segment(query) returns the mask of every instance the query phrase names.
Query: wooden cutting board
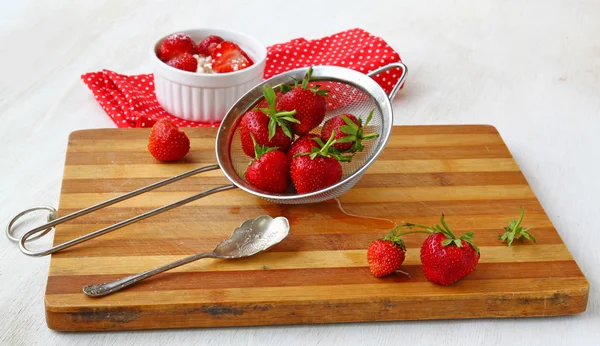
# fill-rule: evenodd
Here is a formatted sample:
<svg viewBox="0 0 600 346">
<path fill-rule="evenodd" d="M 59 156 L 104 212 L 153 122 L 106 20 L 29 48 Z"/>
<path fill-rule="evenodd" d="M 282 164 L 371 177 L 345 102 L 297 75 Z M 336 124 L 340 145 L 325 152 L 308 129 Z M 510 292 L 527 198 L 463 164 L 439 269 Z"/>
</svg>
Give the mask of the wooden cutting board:
<svg viewBox="0 0 600 346">
<path fill-rule="evenodd" d="M 392 220 L 358 218 L 344 214 L 335 200 L 320 204 L 295 206 L 271 204 L 237 189 L 220 193 L 129 226 L 51 256 L 45 303 L 48 327 L 60 331 L 111 330 L 374 321 L 548 316 L 577 314 L 587 310 L 588 283 L 544 211 L 496 129 L 490 126 L 396 126 L 387 147 L 359 183 L 339 199 L 345 211 L 352 214 Z M 60 204 L 61 216 L 151 183 L 215 161 L 213 144 L 216 129 L 186 129 L 193 149 L 181 163 L 162 164 L 155 161 L 146 150 L 148 129 L 99 129 L 74 132 L 69 139 Z M 457 234 L 472 230 L 481 249 L 480 265 L 467 278 L 448 288 L 428 283 L 420 268 L 419 247 L 425 236 L 421 234 L 406 236 L 407 258 L 401 269 L 407 273 L 376 279 L 369 272 L 365 253 L 370 242 L 386 233 L 393 225 L 404 221 L 432 225 L 438 222 L 442 211 Z M 292 231 L 286 240 L 267 252 L 242 260 L 203 260 L 175 269 L 103 298 L 90 298 L 81 293 L 84 285 L 108 281 L 155 267 L 200 251 L 210 251 L 243 221 L 263 214 L 288 217 Z M 206 189 L 229 183 L 219 171 L 211 171 L 176 183 L 69 222 L 56 228 L 54 244 L 57 244 Z M 508 221 L 518 216 L 520 204 L 527 210 L 523 224 L 531 227 L 538 244 L 517 241 L 510 248 L 496 239 Z"/>
</svg>

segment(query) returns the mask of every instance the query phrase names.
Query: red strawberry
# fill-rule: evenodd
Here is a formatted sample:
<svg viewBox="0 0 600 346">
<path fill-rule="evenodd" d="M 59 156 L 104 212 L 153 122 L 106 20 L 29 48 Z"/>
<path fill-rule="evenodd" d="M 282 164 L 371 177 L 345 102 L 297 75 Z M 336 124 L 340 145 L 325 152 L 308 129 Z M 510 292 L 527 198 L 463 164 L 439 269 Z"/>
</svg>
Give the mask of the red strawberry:
<svg viewBox="0 0 600 346">
<path fill-rule="evenodd" d="M 312 67 L 310 67 L 300 86 L 296 85 L 292 87 L 286 84 L 282 85 L 281 90 L 284 95 L 278 100 L 277 108 L 283 111 L 297 110 L 295 117 L 299 120 L 299 124 L 292 124 L 292 129 L 295 134 L 300 136 L 309 133 L 311 130 L 320 125 L 324 118 L 327 108 L 325 97 L 328 91 L 318 89 L 318 85 L 309 89 L 308 86 L 312 73 Z"/>
<path fill-rule="evenodd" d="M 154 124 L 151 130 L 148 143 L 148 150 L 157 160 L 165 162 L 178 160 L 182 158 L 189 152 L 190 146 L 190 141 L 186 134 L 178 129 L 174 124 L 167 120 L 162 119 Z"/>
<path fill-rule="evenodd" d="M 184 53 L 168 61 L 167 64 L 175 68 L 186 71 L 192 72 L 196 72 L 198 67 L 198 62 L 196 58 L 190 54 Z"/>
<path fill-rule="evenodd" d="M 212 35 L 207 37 L 198 44 L 197 49 L 198 54 L 206 56 L 212 55 L 210 54 L 213 52 L 217 45 L 224 41 L 223 38 L 222 38 L 218 36 Z"/>
<path fill-rule="evenodd" d="M 343 114 L 334 117 L 325 122 L 325 123 L 321 130 L 321 140 L 327 140 L 334 131 L 336 142 L 333 147 L 341 151 L 347 151 L 354 152 L 363 150 L 362 140 L 366 140 L 378 137 L 377 133 L 363 135 L 363 128 L 362 119 L 357 119 L 353 114 Z M 372 110 L 369 114 L 365 123 L 365 126 L 371 121 L 374 110 Z"/>
<path fill-rule="evenodd" d="M 293 118 L 295 111 L 289 112 L 277 112 L 275 105 L 275 92 L 271 87 L 265 86 L 263 89 L 264 94 L 270 108 L 255 108 L 248 111 L 244 114 L 239 124 L 240 136 L 243 150 L 245 154 L 251 157 L 255 157 L 254 140 L 260 145 L 264 146 L 275 147 L 284 152 L 286 152 L 290 147 L 293 136 L 289 128 L 288 122 L 298 121 Z"/>
<path fill-rule="evenodd" d="M 329 148 L 334 142 L 333 135 L 326 144 L 320 149 L 313 147 L 311 153 L 303 155 L 297 156 L 292 160 L 290 173 L 297 192 L 301 194 L 317 191 L 326 188 L 335 184 L 341 180 L 343 171 L 340 161 L 351 161 L 350 157 L 341 155 Z"/>
<path fill-rule="evenodd" d="M 196 46 L 194 41 L 188 35 L 181 33 L 177 33 L 169 36 L 162 41 L 159 47 L 157 54 L 158 58 L 164 62 L 166 62 L 184 53 L 192 54 L 196 54 Z"/>
<path fill-rule="evenodd" d="M 441 217 L 442 228 L 438 225 L 430 227 L 412 224 L 405 224 L 405 226 L 410 228 L 415 227 L 423 229 L 423 231 L 415 231 L 430 234 L 428 238 L 422 243 L 420 255 L 424 273 L 427 279 L 435 284 L 444 285 L 450 285 L 465 277 L 474 270 L 478 263 L 480 256 L 479 249 L 472 241 L 474 234 L 473 232 L 466 233 L 457 238 L 445 222 L 443 213 Z"/>
<path fill-rule="evenodd" d="M 211 54 L 213 71 L 220 73 L 234 72 L 237 71 L 242 70 L 253 65 L 252 61 L 238 45 L 230 41 L 223 41 L 215 47 Z"/>
<path fill-rule="evenodd" d="M 295 155 L 303 153 L 311 153 L 313 147 L 321 149 L 323 144 L 320 140 L 318 143 L 315 139 L 319 140 L 319 137 L 315 135 L 307 134 L 295 140 L 292 144 L 290 148 L 287 153 L 289 161 L 291 162 Z"/>
<path fill-rule="evenodd" d="M 369 247 L 367 253 L 367 260 L 372 274 L 376 277 L 382 277 L 393 273 L 398 270 L 405 259 L 405 253 L 406 249 L 404 243 L 399 237 L 394 235 L 394 230 L 386 236 L 373 242 Z"/>
<path fill-rule="evenodd" d="M 290 186 L 290 167 L 286 154 L 272 147 L 261 146 L 254 142 L 255 152 L 255 158 L 248 167 L 245 173 L 245 177 L 249 184 L 260 190 L 275 193 L 284 193 Z"/>
</svg>

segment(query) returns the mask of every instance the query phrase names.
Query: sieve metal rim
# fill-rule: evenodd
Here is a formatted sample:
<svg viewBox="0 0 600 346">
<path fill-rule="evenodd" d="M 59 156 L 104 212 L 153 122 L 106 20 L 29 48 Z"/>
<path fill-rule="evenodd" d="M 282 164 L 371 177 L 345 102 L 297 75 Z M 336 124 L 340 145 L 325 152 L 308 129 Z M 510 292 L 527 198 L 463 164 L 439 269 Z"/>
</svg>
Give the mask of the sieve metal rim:
<svg viewBox="0 0 600 346">
<path fill-rule="evenodd" d="M 382 87 L 371 78 L 384 68 L 374 71 L 368 75 L 346 68 L 335 66 L 313 66 L 312 78 L 315 82 L 323 80 L 348 84 L 361 90 L 371 96 L 376 103 L 382 115 L 382 132 L 376 148 L 363 165 L 354 172 L 336 184 L 320 190 L 304 194 L 284 195 L 267 193 L 256 190 L 246 182 L 236 172 L 230 155 L 231 145 L 236 128 L 245 112 L 263 97 L 262 88 L 266 85 L 276 88 L 285 83 L 289 83 L 292 77 L 301 80 L 309 69 L 308 67 L 296 69 L 280 74 L 262 82 L 242 96 L 228 111 L 219 127 L 216 137 L 215 150 L 217 160 L 222 172 L 229 181 L 239 188 L 246 192 L 264 199 L 283 202 L 288 202 L 303 200 L 309 201 L 311 197 L 317 196 L 339 188 L 344 185 L 352 182 L 356 177 L 364 174 L 385 148 L 390 136 L 393 123 L 393 110 L 390 100 L 394 95 L 406 75 L 406 67 L 400 63 L 391 65 L 404 68 L 403 75 L 389 97 L 385 92 Z"/>
</svg>

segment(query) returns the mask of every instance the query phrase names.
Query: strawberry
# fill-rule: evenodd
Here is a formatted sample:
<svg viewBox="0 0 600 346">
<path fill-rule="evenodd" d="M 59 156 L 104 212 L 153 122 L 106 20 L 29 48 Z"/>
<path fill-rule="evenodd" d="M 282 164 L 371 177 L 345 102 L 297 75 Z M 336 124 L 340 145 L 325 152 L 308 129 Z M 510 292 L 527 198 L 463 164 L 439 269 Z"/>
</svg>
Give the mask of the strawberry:
<svg viewBox="0 0 600 346">
<path fill-rule="evenodd" d="M 524 229 L 520 226 L 522 221 L 524 217 L 524 209 L 521 205 L 521 213 L 520 217 L 518 221 L 514 219 L 509 222 L 508 226 L 504 227 L 506 232 L 497 238 L 502 242 L 507 241 L 507 246 L 510 247 L 515 239 L 525 239 L 533 241 L 535 243 L 537 242 L 535 238 L 529 231 L 531 227 Z"/>
<path fill-rule="evenodd" d="M 198 67 L 198 62 L 195 57 L 188 53 L 184 53 L 168 61 L 167 64 L 175 68 L 186 71 L 192 72 L 196 72 Z"/>
<path fill-rule="evenodd" d="M 162 119 L 155 123 L 152 127 L 147 146 L 149 151 L 157 160 L 165 162 L 178 160 L 184 157 L 190 150 L 190 141 L 186 134 L 178 129 L 174 124 L 167 120 Z"/>
<path fill-rule="evenodd" d="M 220 73 L 227 73 L 242 70 L 253 65 L 253 61 L 248 56 L 238 45 L 230 41 L 223 41 L 215 47 L 211 54 L 213 71 Z"/>
<path fill-rule="evenodd" d="M 177 33 L 169 36 L 162 41 L 159 47 L 157 54 L 158 58 L 164 62 L 166 62 L 184 53 L 192 54 L 196 54 L 196 46 L 194 41 L 188 35 L 181 33 Z"/>
<path fill-rule="evenodd" d="M 457 238 L 445 222 L 443 213 L 441 217 L 442 228 L 438 225 L 433 227 L 429 227 L 407 223 L 403 225 L 410 228 L 414 227 L 422 229 L 420 231 L 406 232 L 397 236 L 412 233 L 427 233 L 429 235 L 423 243 L 421 247 L 420 256 L 424 273 L 427 279 L 435 284 L 444 285 L 450 285 L 460 280 L 465 277 L 474 270 L 478 263 L 480 256 L 479 248 L 472 241 L 474 234 L 473 232 L 466 233 Z"/>
<path fill-rule="evenodd" d="M 299 87 L 297 81 L 293 87 L 285 83 L 281 87 L 282 95 L 277 104 L 277 108 L 283 111 L 297 110 L 295 117 L 300 121 L 296 124 L 292 124 L 292 129 L 295 134 L 301 136 L 309 133 L 311 130 L 320 125 L 324 118 L 327 108 L 325 97 L 329 91 L 319 89 L 318 85 L 308 89 L 308 84 L 311 78 L 312 72 L 311 66 Z"/>
<path fill-rule="evenodd" d="M 291 177 L 297 192 L 301 194 L 317 191 L 333 185 L 340 181 L 343 173 L 340 161 L 350 161 L 351 157 L 347 156 L 343 156 L 330 148 L 334 141 L 333 136 L 319 149 L 313 146 L 310 153 L 304 153 L 294 157 L 291 163 Z"/>
<path fill-rule="evenodd" d="M 223 38 L 222 38 L 218 36 L 212 35 L 207 37 L 198 44 L 197 49 L 198 54 L 206 56 L 209 56 L 213 52 L 217 45 L 223 42 Z"/>
<path fill-rule="evenodd" d="M 290 148 L 287 152 L 288 158 L 290 163 L 296 155 L 304 153 L 311 153 L 313 147 L 321 149 L 323 144 L 316 135 L 307 134 L 296 139 L 292 144 Z M 319 139 L 319 142 L 315 141 Z"/>
<path fill-rule="evenodd" d="M 354 152 L 363 150 L 362 140 L 366 140 L 378 137 L 378 133 L 363 134 L 363 127 L 362 120 L 351 114 L 343 114 L 334 117 L 325 122 L 325 123 L 321 130 L 321 137 L 323 141 L 330 137 L 332 133 L 335 133 L 336 142 L 333 146 L 340 151 L 345 151 Z M 371 121 L 374 110 L 372 110 L 366 119 L 365 126 Z"/>
<path fill-rule="evenodd" d="M 240 133 L 242 148 L 245 154 L 251 157 L 255 157 L 253 136 L 258 144 L 263 146 L 276 147 L 285 153 L 290 147 L 293 136 L 289 127 L 289 122 L 298 122 L 294 117 L 295 111 L 287 112 L 278 112 L 275 107 L 275 101 L 276 95 L 274 90 L 268 86 L 265 86 L 262 90 L 270 108 L 255 108 L 248 111 L 243 115 L 240 124 Z"/>
<path fill-rule="evenodd" d="M 255 153 L 255 157 L 245 172 L 245 176 L 248 183 L 258 189 L 269 192 L 276 193 L 284 193 L 290 186 L 290 166 L 286 154 L 274 147 L 270 147 L 258 145 L 254 139 L 253 135 L 251 135 L 254 145 Z"/>
<path fill-rule="evenodd" d="M 398 270 L 405 259 L 406 248 L 402 240 L 391 231 L 388 235 L 371 243 L 367 251 L 367 259 L 371 273 L 376 277 L 381 277 L 389 275 Z"/>
</svg>

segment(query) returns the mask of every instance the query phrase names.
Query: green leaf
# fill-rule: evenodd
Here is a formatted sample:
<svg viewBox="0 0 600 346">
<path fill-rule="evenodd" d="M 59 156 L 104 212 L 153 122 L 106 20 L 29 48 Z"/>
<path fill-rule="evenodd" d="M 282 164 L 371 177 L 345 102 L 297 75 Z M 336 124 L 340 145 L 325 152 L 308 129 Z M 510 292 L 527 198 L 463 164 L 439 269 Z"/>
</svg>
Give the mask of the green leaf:
<svg viewBox="0 0 600 346">
<path fill-rule="evenodd" d="M 290 139 L 294 137 L 293 136 L 288 126 L 287 125 L 283 125 L 282 127 L 281 125 L 282 130 L 286 136 L 290 138 Z"/>
<path fill-rule="evenodd" d="M 347 125 L 343 125 L 339 127 L 340 131 L 345 134 L 354 135 L 358 132 L 357 131 L 351 127 Z"/>
<path fill-rule="evenodd" d="M 263 88 L 265 98 L 270 106 L 274 105 L 275 103 L 276 98 L 276 94 L 274 90 L 269 86 L 265 85 Z"/>
<path fill-rule="evenodd" d="M 276 132 L 277 123 L 275 119 L 271 118 L 268 125 L 269 136 L 269 140 L 271 140 L 274 136 Z"/>
<path fill-rule="evenodd" d="M 290 122 L 300 124 L 300 121 L 298 119 L 291 117 L 283 117 L 280 119 Z"/>
<path fill-rule="evenodd" d="M 462 241 L 459 239 L 454 239 L 453 241 L 456 246 L 458 247 L 462 247 Z"/>
<path fill-rule="evenodd" d="M 307 88 L 308 84 L 311 79 L 313 69 L 311 65 L 308 70 L 303 80 L 302 84 L 302 88 L 305 89 Z"/>
<path fill-rule="evenodd" d="M 473 238 L 474 236 L 474 232 L 469 232 L 465 233 L 459 238 L 465 240 L 469 240 Z"/>
<path fill-rule="evenodd" d="M 320 147 L 323 147 L 325 144 L 320 137 L 313 137 L 312 140 L 316 142 Z"/>
<path fill-rule="evenodd" d="M 354 142 L 356 140 L 356 136 L 354 136 L 348 135 L 350 136 L 346 136 L 339 138 L 341 139 L 336 140 L 336 143 L 347 143 Z"/>
<path fill-rule="evenodd" d="M 452 239 L 445 239 L 442 241 L 442 245 L 445 246 L 451 245 L 450 244 L 452 241 Z"/>
<path fill-rule="evenodd" d="M 324 97 L 328 96 L 329 90 L 319 89 L 316 93 L 321 96 L 325 96 Z"/>
<path fill-rule="evenodd" d="M 282 94 L 285 94 L 293 89 L 293 87 L 291 85 L 287 84 L 283 84 L 280 86 L 280 90 Z"/>
<path fill-rule="evenodd" d="M 355 132 L 359 130 L 359 126 L 351 120 L 351 119 L 344 115 L 343 115 L 339 117 L 343 120 L 344 120 L 345 123 L 352 128 Z"/>
<path fill-rule="evenodd" d="M 271 113 L 271 109 L 269 108 L 259 108 L 259 110 L 265 114 L 270 115 Z"/>
<path fill-rule="evenodd" d="M 374 112 L 375 109 L 371 110 L 369 114 L 365 123 L 365 125 L 368 125 L 369 123 L 372 119 Z"/>
</svg>

